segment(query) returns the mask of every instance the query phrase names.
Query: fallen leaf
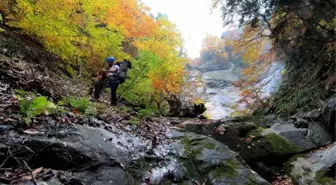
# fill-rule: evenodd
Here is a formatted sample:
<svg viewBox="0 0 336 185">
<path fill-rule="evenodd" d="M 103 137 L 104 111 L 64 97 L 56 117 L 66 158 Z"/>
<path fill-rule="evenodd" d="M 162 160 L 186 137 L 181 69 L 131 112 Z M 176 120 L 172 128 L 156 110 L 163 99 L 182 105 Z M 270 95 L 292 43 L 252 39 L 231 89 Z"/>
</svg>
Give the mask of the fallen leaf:
<svg viewBox="0 0 336 185">
<path fill-rule="evenodd" d="M 27 181 L 32 179 L 32 176 L 30 175 L 26 175 L 24 176 L 20 179 Z"/>
<path fill-rule="evenodd" d="M 78 108 L 75 108 L 73 111 L 74 114 L 79 114 L 80 112 Z"/>
<path fill-rule="evenodd" d="M 38 168 L 34 170 L 33 170 L 32 174 L 35 179 L 39 173 L 43 170 L 43 167 L 39 167 L 41 168 Z"/>
<path fill-rule="evenodd" d="M 180 128 L 184 128 L 185 127 L 184 124 L 177 124 L 176 127 Z"/>
<path fill-rule="evenodd" d="M 40 133 L 38 130 L 34 129 L 28 129 L 23 132 L 29 135 L 35 135 Z"/>
</svg>

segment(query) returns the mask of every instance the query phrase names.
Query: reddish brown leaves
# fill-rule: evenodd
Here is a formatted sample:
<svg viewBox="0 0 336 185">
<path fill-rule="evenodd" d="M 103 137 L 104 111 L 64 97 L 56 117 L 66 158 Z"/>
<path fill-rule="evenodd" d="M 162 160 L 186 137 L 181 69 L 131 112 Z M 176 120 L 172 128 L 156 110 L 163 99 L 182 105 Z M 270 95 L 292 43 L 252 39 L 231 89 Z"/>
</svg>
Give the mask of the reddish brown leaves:
<svg viewBox="0 0 336 185">
<path fill-rule="evenodd" d="M 272 185 L 294 185 L 294 183 L 293 183 L 291 178 L 285 175 L 286 176 L 277 176 L 275 181 L 272 182 Z"/>
</svg>

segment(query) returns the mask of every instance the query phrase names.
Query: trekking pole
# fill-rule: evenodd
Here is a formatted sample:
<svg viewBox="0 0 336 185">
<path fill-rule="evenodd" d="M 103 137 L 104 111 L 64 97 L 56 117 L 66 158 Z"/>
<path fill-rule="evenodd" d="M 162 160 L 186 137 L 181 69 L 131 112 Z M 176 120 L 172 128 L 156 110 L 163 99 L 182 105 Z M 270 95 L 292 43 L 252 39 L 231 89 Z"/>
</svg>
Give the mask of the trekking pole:
<svg viewBox="0 0 336 185">
<path fill-rule="evenodd" d="M 128 85 L 120 94 L 117 99 L 117 101 L 118 101 L 123 93 L 127 91 L 125 90 L 127 90 L 132 86 L 130 85 L 134 85 L 133 84 L 140 75 L 146 68 L 148 66 L 145 66 L 138 74 L 133 80 L 131 83 L 131 84 Z"/>
</svg>

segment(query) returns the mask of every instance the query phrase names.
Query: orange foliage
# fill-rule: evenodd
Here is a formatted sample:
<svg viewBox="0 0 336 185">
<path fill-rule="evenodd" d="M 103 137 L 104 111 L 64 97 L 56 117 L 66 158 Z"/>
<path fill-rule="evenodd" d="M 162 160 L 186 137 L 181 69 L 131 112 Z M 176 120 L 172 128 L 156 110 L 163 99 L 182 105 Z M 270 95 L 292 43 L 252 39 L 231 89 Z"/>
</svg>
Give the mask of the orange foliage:
<svg viewBox="0 0 336 185">
<path fill-rule="evenodd" d="M 156 25 L 153 18 L 148 15 L 150 9 L 143 5 L 138 5 L 136 0 L 120 0 L 117 6 L 109 8 L 105 17 L 104 21 L 110 28 L 114 28 L 121 31 L 128 38 L 138 38 L 147 37 L 151 35 Z"/>
<path fill-rule="evenodd" d="M 239 36 L 235 33 L 230 33 L 236 35 L 231 35 L 227 37 L 226 41 L 225 41 L 227 45 L 231 45 L 233 48 L 233 54 L 241 54 L 244 62 L 248 63 L 250 67 L 246 69 L 243 69 L 242 73 L 249 78 L 256 77 L 266 68 L 274 61 L 276 60 L 276 53 L 271 46 L 272 41 L 267 37 L 267 31 L 259 27 L 253 27 L 246 25 L 243 30 L 243 31 Z M 260 35 L 266 35 L 261 37 Z"/>
</svg>

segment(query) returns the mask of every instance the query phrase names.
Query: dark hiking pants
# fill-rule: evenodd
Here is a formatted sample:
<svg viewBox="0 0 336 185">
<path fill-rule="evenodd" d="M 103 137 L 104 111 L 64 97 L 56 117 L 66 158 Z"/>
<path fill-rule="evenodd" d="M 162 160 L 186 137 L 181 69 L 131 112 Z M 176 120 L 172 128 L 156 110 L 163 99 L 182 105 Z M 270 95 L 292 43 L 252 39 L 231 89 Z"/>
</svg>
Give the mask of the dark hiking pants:
<svg viewBox="0 0 336 185">
<path fill-rule="evenodd" d="M 116 105 L 117 101 L 117 96 L 116 92 L 119 84 L 118 80 L 113 78 L 109 78 L 108 87 L 112 88 L 111 89 L 111 105 L 114 106 Z"/>
<path fill-rule="evenodd" d="M 99 81 L 95 83 L 94 86 L 94 97 L 97 99 L 99 99 L 101 93 L 104 88 L 105 84 L 105 81 Z"/>
</svg>

